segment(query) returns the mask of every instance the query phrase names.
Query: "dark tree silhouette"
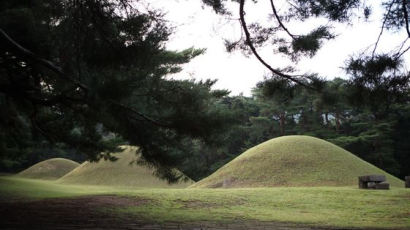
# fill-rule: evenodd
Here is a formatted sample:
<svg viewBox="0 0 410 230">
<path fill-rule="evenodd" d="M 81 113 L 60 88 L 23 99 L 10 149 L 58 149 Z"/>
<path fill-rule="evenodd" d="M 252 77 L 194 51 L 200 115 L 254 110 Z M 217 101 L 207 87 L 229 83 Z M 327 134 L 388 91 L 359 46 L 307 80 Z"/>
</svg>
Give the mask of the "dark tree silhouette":
<svg viewBox="0 0 410 230">
<path fill-rule="evenodd" d="M 81 0 L 57 1 L 53 0 L 19 1 L 12 0 L 0 2 L 0 154 L 18 154 L 25 149 L 33 148 L 41 142 L 55 143 L 63 143 L 95 160 L 102 158 L 114 160 L 109 154 L 120 142 L 138 146 L 140 151 L 146 160 L 158 168 L 158 175 L 173 181 L 178 179 L 171 169 L 183 159 L 190 146 L 182 144 L 184 139 L 197 138 L 210 143 L 213 135 L 230 123 L 229 114 L 217 101 L 228 92 L 210 90 L 215 81 L 180 81 L 167 78 L 169 74 L 176 73 L 181 70 L 181 65 L 204 52 L 191 48 L 180 51 L 170 51 L 165 49 L 165 44 L 171 32 L 162 17 L 162 13 L 154 10 L 145 10 L 134 7 L 132 1 L 126 0 L 85 1 Z"/>
</svg>

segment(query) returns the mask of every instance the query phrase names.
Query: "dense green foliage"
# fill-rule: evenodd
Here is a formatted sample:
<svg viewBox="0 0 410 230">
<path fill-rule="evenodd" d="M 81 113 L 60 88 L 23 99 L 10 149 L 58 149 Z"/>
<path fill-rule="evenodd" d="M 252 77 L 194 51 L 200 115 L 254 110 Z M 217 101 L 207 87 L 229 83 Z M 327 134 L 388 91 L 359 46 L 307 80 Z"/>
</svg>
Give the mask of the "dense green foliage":
<svg viewBox="0 0 410 230">
<path fill-rule="evenodd" d="M 175 80 L 167 76 L 181 70 L 181 66 L 204 51 L 192 48 L 180 51 L 170 51 L 165 49 L 165 44 L 171 32 L 162 18 L 162 13 L 135 5 L 128 0 L 80 1 L 75 0 L 63 1 L 19 1 L 12 0 L 0 2 L 0 151 L 3 166 L 20 160 L 23 155 L 38 151 L 42 145 L 63 145 L 63 149 L 67 149 L 84 154 L 91 160 L 110 159 L 109 153 L 115 151 L 118 144 L 124 142 L 137 146 L 145 159 L 157 167 L 159 175 L 173 181 L 179 179 L 172 172 L 172 168 L 182 160 L 191 147 L 182 141 L 197 138 L 209 143 L 213 142 L 213 134 L 231 123 L 230 115 L 217 100 L 227 94 L 223 91 L 212 91 L 213 80 L 200 82 Z"/>
</svg>

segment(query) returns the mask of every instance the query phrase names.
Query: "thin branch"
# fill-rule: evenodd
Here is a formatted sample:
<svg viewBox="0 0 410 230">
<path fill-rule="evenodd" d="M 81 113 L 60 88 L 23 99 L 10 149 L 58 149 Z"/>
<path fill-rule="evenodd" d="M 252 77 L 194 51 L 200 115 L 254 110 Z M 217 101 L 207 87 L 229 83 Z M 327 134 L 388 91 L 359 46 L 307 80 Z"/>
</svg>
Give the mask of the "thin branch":
<svg viewBox="0 0 410 230">
<path fill-rule="evenodd" d="M 409 15 L 408 13 L 406 4 L 408 4 L 407 1 L 409 0 L 402 0 L 402 7 L 404 15 L 404 17 L 406 25 L 406 29 L 408 36 L 409 38 L 410 36 L 409 20 Z"/>
<path fill-rule="evenodd" d="M 379 42 L 383 33 L 388 16 L 390 14 L 392 6 L 393 6 L 394 2 L 394 0 L 390 3 L 390 4 L 387 12 L 383 21 L 380 33 L 379 34 L 376 42 L 374 46 L 374 48 L 372 52 L 372 58 L 374 57 L 376 49 L 377 49 L 378 45 Z"/>
<path fill-rule="evenodd" d="M 273 73 L 281 77 L 289 80 L 298 84 L 306 87 L 311 89 L 315 89 L 314 88 L 297 79 L 293 76 L 285 74 L 277 70 L 276 70 L 263 60 L 263 58 L 259 55 L 254 46 L 252 43 L 250 34 L 248 29 L 246 23 L 244 16 L 244 4 L 245 0 L 240 0 L 240 8 L 239 10 L 241 25 L 245 34 L 246 38 L 246 42 L 252 52 L 259 61 L 267 68 Z"/>
<path fill-rule="evenodd" d="M 273 1 L 274 0 L 270 0 L 272 10 L 275 17 L 279 24 L 286 33 L 293 39 L 295 39 L 295 35 L 292 34 L 282 22 L 282 21 L 279 16 L 276 9 L 274 4 Z"/>
<path fill-rule="evenodd" d="M 65 79 L 71 82 L 77 86 L 85 91 L 88 91 L 87 87 L 81 83 L 69 77 L 62 71 L 60 67 L 57 66 L 53 63 L 52 62 L 45 59 L 39 57 L 35 54 L 22 46 L 10 37 L 4 30 L 0 28 L 0 35 L 11 45 L 15 48 L 17 52 L 21 53 L 24 56 L 42 65 L 61 76 Z"/>
<path fill-rule="evenodd" d="M 33 112 L 30 116 L 30 121 L 33 129 L 39 131 L 41 135 L 45 138 L 50 142 L 52 143 L 56 142 L 56 141 L 55 137 L 49 135 L 48 132 L 43 129 L 38 123 L 36 119 L 37 115 L 37 113 L 38 112 L 34 111 Z"/>
<path fill-rule="evenodd" d="M 145 115 L 135 110 L 135 109 L 117 102 L 112 100 L 110 100 L 111 103 L 116 106 L 129 111 L 135 114 L 144 119 L 144 120 L 149 122 L 157 126 L 169 128 L 169 125 L 164 124 Z"/>
<path fill-rule="evenodd" d="M 407 42 L 409 39 L 409 37 L 405 39 L 400 46 L 400 47 L 397 52 L 398 53 L 400 53 L 404 46 Z"/>
<path fill-rule="evenodd" d="M 398 59 L 405 53 L 410 50 L 410 46 L 408 47 L 396 56 L 396 59 Z"/>
<path fill-rule="evenodd" d="M 286 2 L 292 7 L 298 11 L 299 12 L 303 12 L 303 10 L 291 2 L 292 1 L 287 0 Z"/>
<path fill-rule="evenodd" d="M 398 59 L 405 53 L 409 50 L 410 46 L 406 48 L 403 51 L 403 49 L 405 46 L 407 42 L 410 38 L 408 37 L 400 44 L 402 45 L 398 46 L 397 51 L 394 51 L 396 52 L 392 55 L 396 60 Z"/>
</svg>

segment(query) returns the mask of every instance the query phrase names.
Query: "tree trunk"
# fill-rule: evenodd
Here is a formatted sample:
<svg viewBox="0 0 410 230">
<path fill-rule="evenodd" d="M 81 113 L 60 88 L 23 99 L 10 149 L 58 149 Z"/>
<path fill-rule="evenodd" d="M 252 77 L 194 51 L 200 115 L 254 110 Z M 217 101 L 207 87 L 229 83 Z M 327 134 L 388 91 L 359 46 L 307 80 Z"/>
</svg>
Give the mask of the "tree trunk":
<svg viewBox="0 0 410 230">
<path fill-rule="evenodd" d="M 281 136 L 285 135 L 285 113 L 280 113 L 280 134 Z"/>
<path fill-rule="evenodd" d="M 337 111 L 335 114 L 336 126 L 336 131 L 339 132 L 341 124 L 340 121 L 340 115 Z"/>
<path fill-rule="evenodd" d="M 329 122 L 330 124 L 328 116 L 329 114 L 327 111 L 325 114 L 325 118 L 326 126 L 329 126 Z"/>
</svg>

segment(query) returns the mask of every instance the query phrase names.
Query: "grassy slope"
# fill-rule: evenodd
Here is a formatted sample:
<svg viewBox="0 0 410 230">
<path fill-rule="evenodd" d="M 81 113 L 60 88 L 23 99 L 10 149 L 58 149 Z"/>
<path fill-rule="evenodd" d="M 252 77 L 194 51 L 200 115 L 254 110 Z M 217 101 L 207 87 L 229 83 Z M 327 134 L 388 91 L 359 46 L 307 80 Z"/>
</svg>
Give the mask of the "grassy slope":
<svg viewBox="0 0 410 230">
<path fill-rule="evenodd" d="M 53 158 L 38 163 L 19 173 L 17 176 L 26 178 L 39 179 L 47 179 L 52 180 L 57 179 L 63 176 L 78 166 L 79 166 L 79 163 L 73 161 L 68 159 L 60 158 Z"/>
<path fill-rule="evenodd" d="M 410 228 L 410 189 L 396 188 L 389 190 L 361 190 L 351 187 L 296 187 L 237 189 L 130 189 L 115 187 L 67 185 L 59 184 L 53 181 L 31 180 L 12 177 L 0 177 L 0 197 L 16 196 L 39 199 L 44 198 L 99 194 L 114 194 L 122 196 L 127 196 L 150 201 L 140 205 L 109 209 L 121 215 L 135 215 L 141 218 L 156 222 L 164 222 L 171 221 L 176 222 L 205 221 L 223 222 L 252 220 L 285 222 L 305 224 L 316 226 L 348 227 L 391 228 Z"/>
<path fill-rule="evenodd" d="M 403 187 L 403 181 L 362 160 L 349 152 L 333 144 L 317 138 L 306 136 L 284 136 L 267 141 L 248 150 L 224 166 L 208 177 L 192 185 L 193 188 L 219 187 L 261 187 L 284 186 L 346 186 L 357 185 L 357 177 L 361 175 L 372 174 L 385 174 L 389 183 L 393 186 Z"/>
<path fill-rule="evenodd" d="M 155 188 L 183 188 L 192 184 L 192 181 L 182 182 L 175 184 L 169 184 L 164 180 L 162 180 L 153 175 L 153 169 L 142 165 L 138 165 L 134 162 L 137 157 L 135 153 L 135 148 L 128 147 L 123 152 L 114 154 L 114 155 L 120 159 L 114 162 L 102 160 L 96 163 L 86 162 L 82 164 L 74 170 L 58 180 L 59 183 L 70 184 L 99 185 L 122 186 L 146 187 Z"/>
<path fill-rule="evenodd" d="M 69 197 L 93 194 L 109 194 L 119 190 L 114 188 L 113 187 L 97 186 L 65 185 L 61 184 L 49 180 L 30 179 L 12 176 L 0 176 L 0 200 L 10 197 L 29 199 L 59 198 L 60 197 Z M 122 190 L 126 191 L 125 189 Z"/>
</svg>

